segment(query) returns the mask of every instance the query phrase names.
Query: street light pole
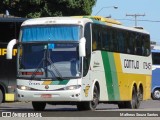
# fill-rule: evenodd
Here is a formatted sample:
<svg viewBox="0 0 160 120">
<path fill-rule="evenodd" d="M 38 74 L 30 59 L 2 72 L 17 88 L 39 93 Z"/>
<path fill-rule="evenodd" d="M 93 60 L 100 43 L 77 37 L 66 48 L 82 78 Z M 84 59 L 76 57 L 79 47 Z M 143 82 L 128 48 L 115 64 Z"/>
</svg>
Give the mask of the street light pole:
<svg viewBox="0 0 160 120">
<path fill-rule="evenodd" d="M 110 6 L 106 7 L 102 7 L 95 15 L 97 15 L 102 9 L 107 8 L 111 8 L 118 9 L 118 7 L 116 6 Z"/>
</svg>

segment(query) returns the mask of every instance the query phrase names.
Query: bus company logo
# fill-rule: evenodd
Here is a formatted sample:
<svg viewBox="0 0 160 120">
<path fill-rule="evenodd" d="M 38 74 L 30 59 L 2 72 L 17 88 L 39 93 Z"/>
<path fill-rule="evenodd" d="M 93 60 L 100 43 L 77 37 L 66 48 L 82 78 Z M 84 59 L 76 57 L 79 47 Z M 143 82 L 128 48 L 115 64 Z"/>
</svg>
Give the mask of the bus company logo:
<svg viewBox="0 0 160 120">
<path fill-rule="evenodd" d="M 2 112 L 2 117 L 12 117 L 12 116 L 11 112 Z"/>
<path fill-rule="evenodd" d="M 39 82 L 35 82 L 30 80 L 29 83 L 29 85 L 40 85 L 40 83 Z"/>
<path fill-rule="evenodd" d="M 49 89 L 49 86 L 47 85 L 46 84 L 45 89 Z"/>
<path fill-rule="evenodd" d="M 93 68 L 100 67 L 100 63 L 99 62 L 95 62 L 94 60 Z"/>
</svg>

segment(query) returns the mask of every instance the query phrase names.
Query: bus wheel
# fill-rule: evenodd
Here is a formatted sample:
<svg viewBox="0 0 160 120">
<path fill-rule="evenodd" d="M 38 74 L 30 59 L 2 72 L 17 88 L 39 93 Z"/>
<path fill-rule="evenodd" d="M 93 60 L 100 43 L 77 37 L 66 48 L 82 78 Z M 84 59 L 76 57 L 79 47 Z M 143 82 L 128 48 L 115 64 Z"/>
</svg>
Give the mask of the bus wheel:
<svg viewBox="0 0 160 120">
<path fill-rule="evenodd" d="M 0 91 L 0 105 L 2 103 L 3 99 L 3 94 L 1 90 Z"/>
<path fill-rule="evenodd" d="M 124 109 L 128 106 L 126 106 L 126 102 L 119 102 L 118 105 L 119 109 Z"/>
<path fill-rule="evenodd" d="M 132 93 L 132 100 L 127 102 L 126 103 L 127 108 L 134 109 L 138 109 L 140 105 L 140 99 L 138 95 L 137 94 L 136 88 L 134 86 Z"/>
<path fill-rule="evenodd" d="M 36 111 L 43 111 L 45 109 L 46 103 L 44 102 L 32 102 L 33 109 Z"/>
<path fill-rule="evenodd" d="M 138 93 L 138 97 L 140 102 L 143 101 L 143 90 L 141 89 L 139 89 Z"/>
<path fill-rule="evenodd" d="M 99 102 L 99 92 L 97 87 L 95 86 L 94 85 L 93 97 L 93 101 L 89 102 L 89 108 L 88 106 L 89 110 L 95 110 Z"/>
<path fill-rule="evenodd" d="M 95 85 L 94 87 L 93 96 L 93 100 L 88 102 L 84 102 L 77 104 L 77 109 L 80 110 L 90 110 L 94 111 L 96 108 L 98 104 L 99 100 L 99 92 L 97 87 Z"/>
<path fill-rule="evenodd" d="M 155 89 L 152 94 L 152 98 L 153 100 L 157 100 L 160 99 L 160 89 Z"/>
</svg>

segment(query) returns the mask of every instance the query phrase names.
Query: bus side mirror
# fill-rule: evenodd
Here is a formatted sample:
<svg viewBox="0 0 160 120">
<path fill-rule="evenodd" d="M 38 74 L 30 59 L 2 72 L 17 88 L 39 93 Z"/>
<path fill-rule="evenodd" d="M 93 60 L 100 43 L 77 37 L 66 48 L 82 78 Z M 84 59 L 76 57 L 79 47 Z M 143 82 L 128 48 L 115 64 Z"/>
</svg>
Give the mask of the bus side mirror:
<svg viewBox="0 0 160 120">
<path fill-rule="evenodd" d="M 86 55 L 86 48 L 85 50 L 86 39 L 84 37 L 80 39 L 79 46 L 79 56 L 81 57 L 85 57 Z"/>
<path fill-rule="evenodd" d="M 14 45 L 18 42 L 16 41 L 18 40 L 14 39 L 10 41 L 7 46 L 7 51 L 6 58 L 8 59 L 12 59 L 12 52 Z"/>
</svg>

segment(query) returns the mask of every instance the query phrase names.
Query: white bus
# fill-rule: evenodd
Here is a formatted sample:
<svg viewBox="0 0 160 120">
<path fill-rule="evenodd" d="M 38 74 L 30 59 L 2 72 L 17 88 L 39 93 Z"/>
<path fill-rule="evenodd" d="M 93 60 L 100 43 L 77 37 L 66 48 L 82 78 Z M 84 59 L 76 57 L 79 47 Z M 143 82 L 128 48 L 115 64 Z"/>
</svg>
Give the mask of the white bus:
<svg viewBox="0 0 160 120">
<path fill-rule="evenodd" d="M 12 48 L 16 43 L 18 47 L 17 71 L 17 92 L 19 101 L 32 101 L 32 103 L 34 110 L 44 110 L 47 103 L 48 104 L 72 104 L 77 105 L 78 110 L 95 110 L 98 103 L 106 103 L 106 102 L 118 104 L 119 108 L 129 108 L 134 109 L 139 107 L 140 101 L 150 99 L 151 84 L 152 62 L 150 51 L 150 40 L 149 33 L 143 30 L 123 26 L 118 21 L 97 16 L 79 16 L 75 17 L 55 17 L 31 19 L 24 22 L 21 27 L 19 41 L 13 40 L 8 44 L 7 55 L 8 59 L 12 59 Z"/>
</svg>

